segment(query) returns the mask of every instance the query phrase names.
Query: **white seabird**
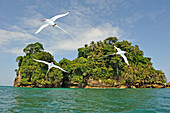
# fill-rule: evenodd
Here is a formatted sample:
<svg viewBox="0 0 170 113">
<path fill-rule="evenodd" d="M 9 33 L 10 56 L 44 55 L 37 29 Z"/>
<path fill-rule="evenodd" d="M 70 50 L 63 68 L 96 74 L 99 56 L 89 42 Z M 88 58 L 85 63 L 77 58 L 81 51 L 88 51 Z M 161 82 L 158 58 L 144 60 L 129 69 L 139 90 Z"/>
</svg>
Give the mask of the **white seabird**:
<svg viewBox="0 0 170 113">
<path fill-rule="evenodd" d="M 111 54 L 108 55 L 121 55 L 126 63 L 128 65 L 129 65 L 128 61 L 125 55 L 124 54 L 129 52 L 123 51 L 119 48 L 118 48 L 115 46 L 114 46 L 117 50 L 118 52 Z"/>
<path fill-rule="evenodd" d="M 67 73 L 71 73 L 67 71 L 66 71 L 60 67 L 53 64 L 53 62 L 49 63 L 45 61 L 33 59 L 35 61 L 43 63 L 48 65 L 48 69 L 47 72 L 45 76 L 46 77 L 50 69 L 53 67 L 57 68 Z"/>
<path fill-rule="evenodd" d="M 69 33 L 65 30 L 59 26 L 57 25 L 55 24 L 57 23 L 54 23 L 55 20 L 59 18 L 63 17 L 69 14 L 70 12 L 69 10 L 67 13 L 58 15 L 55 16 L 50 19 L 45 19 L 41 20 L 45 22 L 45 24 L 40 27 L 34 34 L 38 34 L 41 30 L 50 25 L 54 27 L 55 25 L 57 27 L 72 37 L 70 33 Z"/>
</svg>

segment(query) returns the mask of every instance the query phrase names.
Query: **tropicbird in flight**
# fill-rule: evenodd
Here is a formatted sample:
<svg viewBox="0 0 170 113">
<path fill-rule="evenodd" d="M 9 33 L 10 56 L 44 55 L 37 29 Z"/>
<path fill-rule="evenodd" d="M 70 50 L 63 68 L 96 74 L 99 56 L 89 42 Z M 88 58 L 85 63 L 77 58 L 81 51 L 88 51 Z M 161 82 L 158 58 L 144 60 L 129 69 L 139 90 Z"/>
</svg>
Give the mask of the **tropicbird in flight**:
<svg viewBox="0 0 170 113">
<path fill-rule="evenodd" d="M 72 37 L 70 33 L 69 33 L 65 30 L 59 26 L 57 25 L 56 25 L 57 24 L 53 22 L 57 20 L 55 19 L 58 19 L 67 15 L 71 12 L 69 10 L 67 13 L 58 15 L 55 16 L 50 19 L 45 19 L 41 20 L 45 22 L 45 24 L 40 27 L 34 34 L 38 34 L 41 30 L 50 25 L 54 27 L 55 26 L 57 27 Z"/>
<path fill-rule="evenodd" d="M 67 73 L 71 73 L 67 71 L 66 71 L 60 67 L 53 64 L 53 62 L 49 63 L 45 61 L 33 59 L 35 61 L 43 63 L 48 65 L 48 69 L 47 72 L 45 76 L 46 77 L 50 69 L 53 67 L 57 68 Z"/>
<path fill-rule="evenodd" d="M 114 46 L 117 50 L 118 52 L 111 54 L 110 54 L 106 56 L 113 55 L 121 55 L 126 63 L 128 65 L 129 65 L 128 61 L 125 55 L 124 54 L 129 52 L 123 51 L 119 48 L 118 48 L 115 46 Z"/>
</svg>

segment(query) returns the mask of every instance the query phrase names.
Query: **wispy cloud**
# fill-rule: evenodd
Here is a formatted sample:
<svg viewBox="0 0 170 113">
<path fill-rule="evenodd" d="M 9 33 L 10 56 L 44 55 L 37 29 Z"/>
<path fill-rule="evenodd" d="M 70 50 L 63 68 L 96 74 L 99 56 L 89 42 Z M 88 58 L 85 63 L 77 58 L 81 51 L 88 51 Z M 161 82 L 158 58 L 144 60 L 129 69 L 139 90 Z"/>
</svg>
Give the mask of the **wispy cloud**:
<svg viewBox="0 0 170 113">
<path fill-rule="evenodd" d="M 148 13 L 147 16 L 149 17 L 154 21 L 163 14 L 165 13 L 169 13 L 165 11 L 167 11 L 164 7 L 162 10 L 158 10 L 154 11 Z"/>
<path fill-rule="evenodd" d="M 17 54 L 22 52 L 20 51 L 19 53 L 18 49 L 15 48 L 17 48 L 23 44 L 25 45 L 25 43 L 31 42 L 36 40 L 40 40 L 39 39 L 32 35 L 28 33 L 24 30 L 21 28 L 17 26 L 11 26 L 11 28 L 10 29 L 12 30 L 10 30 L 0 29 L 0 48 L 1 46 L 0 50 L 1 52 L 10 53 Z"/>
<path fill-rule="evenodd" d="M 108 37 L 111 36 L 115 36 L 120 37 L 123 33 L 123 32 L 119 27 L 115 27 L 109 24 L 110 23 L 106 23 L 101 25 L 100 25 L 96 27 L 90 26 L 92 27 L 84 28 L 84 27 L 72 30 L 72 32 L 74 35 L 74 39 L 62 39 L 58 41 L 49 41 L 51 46 L 48 47 L 49 50 L 56 51 L 58 53 L 60 51 L 69 51 L 69 50 L 71 51 L 76 50 L 76 49 L 84 46 L 84 44 L 88 44 L 92 41 L 98 41 L 103 40 Z"/>
<path fill-rule="evenodd" d="M 2 48 L 0 51 L 5 53 L 9 53 L 19 55 L 23 55 L 24 54 L 22 50 L 22 48 Z"/>
<path fill-rule="evenodd" d="M 129 17 L 125 18 L 125 21 L 129 24 L 135 23 L 136 22 L 143 18 L 145 16 L 143 14 L 139 12 L 136 12 L 132 14 L 131 17 Z"/>
<path fill-rule="evenodd" d="M 2 29 L 0 29 L 0 35 L 1 33 L 0 40 L 0 46 L 6 45 L 15 42 L 13 41 L 24 42 L 28 40 L 34 40 L 37 38 L 27 33 L 15 31 L 10 31 Z"/>
</svg>

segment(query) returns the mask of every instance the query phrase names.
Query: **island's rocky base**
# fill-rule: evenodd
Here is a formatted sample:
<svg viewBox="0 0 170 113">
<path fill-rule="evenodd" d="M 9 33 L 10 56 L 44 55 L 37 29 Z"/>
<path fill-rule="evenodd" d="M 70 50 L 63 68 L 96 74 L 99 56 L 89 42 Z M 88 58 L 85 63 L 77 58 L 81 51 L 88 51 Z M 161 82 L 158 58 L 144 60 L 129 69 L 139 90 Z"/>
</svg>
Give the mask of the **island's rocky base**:
<svg viewBox="0 0 170 113">
<path fill-rule="evenodd" d="M 168 85 L 168 82 L 166 86 L 159 81 L 154 82 L 150 83 L 151 82 L 145 82 L 141 84 L 141 82 L 137 80 L 134 84 L 135 85 L 129 85 L 123 84 L 116 82 L 114 84 L 110 84 L 104 83 L 100 80 L 94 80 L 89 78 L 86 83 L 87 84 L 80 84 L 76 82 L 71 81 L 67 81 L 53 84 L 39 84 L 35 82 L 33 83 L 29 82 L 28 84 L 22 84 L 21 82 L 21 78 L 20 73 L 15 79 L 14 83 L 14 87 L 20 87 L 37 88 L 90 88 L 88 89 L 95 88 L 103 88 L 101 89 L 110 88 L 118 88 L 122 89 L 125 88 L 170 88 L 170 85 Z"/>
</svg>

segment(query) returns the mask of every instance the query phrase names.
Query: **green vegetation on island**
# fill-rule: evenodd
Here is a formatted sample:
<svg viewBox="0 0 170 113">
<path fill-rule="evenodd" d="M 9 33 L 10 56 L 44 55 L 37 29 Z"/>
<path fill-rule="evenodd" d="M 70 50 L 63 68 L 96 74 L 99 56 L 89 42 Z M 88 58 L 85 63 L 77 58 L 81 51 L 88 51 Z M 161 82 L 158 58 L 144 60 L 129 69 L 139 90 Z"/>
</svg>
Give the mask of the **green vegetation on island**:
<svg viewBox="0 0 170 113">
<path fill-rule="evenodd" d="M 14 85 L 16 87 L 68 87 L 75 88 L 73 87 L 84 88 L 110 88 L 114 87 L 123 88 L 129 87 L 130 88 L 160 88 L 165 87 L 164 83 L 166 83 L 166 78 L 164 73 L 160 70 L 154 69 L 151 62 L 151 58 L 147 57 L 144 57 L 144 54 L 142 50 L 140 50 L 138 45 L 132 46 L 132 43 L 124 40 L 119 42 L 116 37 L 109 37 L 102 41 L 95 42 L 93 41 L 89 44 L 85 44 L 84 47 L 78 49 L 78 57 L 71 61 L 65 58 L 57 63 L 49 52 L 45 52 L 42 44 L 37 42 L 34 44 L 29 44 L 26 48 L 22 49 L 25 54 L 24 56 L 18 56 L 16 60 L 19 68 L 15 70 L 18 76 L 15 78 Z M 69 74 L 61 71 L 61 70 L 54 68 L 51 69 L 48 74 L 48 80 L 46 80 L 45 75 L 48 69 L 47 65 L 39 62 L 35 62 L 32 58 L 49 62 L 53 62 L 55 65 L 59 66 L 65 70 L 70 72 Z M 106 56 L 109 54 L 116 53 L 117 51 L 114 47 L 114 45 L 122 50 L 126 51 L 129 53 L 125 54 L 127 58 L 130 65 L 127 65 L 122 57 L 119 55 Z"/>
</svg>

